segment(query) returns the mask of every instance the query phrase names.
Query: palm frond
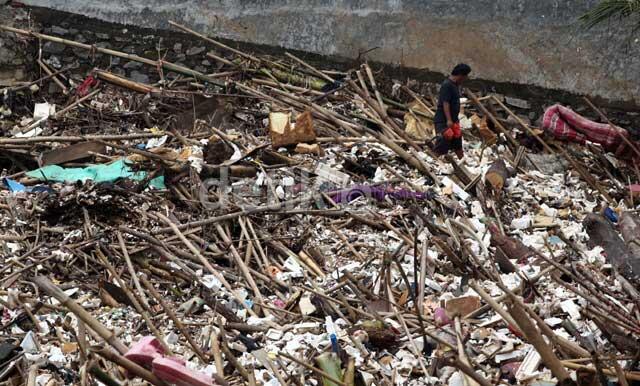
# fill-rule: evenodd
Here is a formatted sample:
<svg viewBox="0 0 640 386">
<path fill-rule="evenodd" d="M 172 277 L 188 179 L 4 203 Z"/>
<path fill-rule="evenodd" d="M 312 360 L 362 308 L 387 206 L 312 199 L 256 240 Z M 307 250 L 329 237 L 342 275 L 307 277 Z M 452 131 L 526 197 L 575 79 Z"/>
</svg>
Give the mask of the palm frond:
<svg viewBox="0 0 640 386">
<path fill-rule="evenodd" d="M 588 12 L 580 17 L 580 20 L 586 28 L 592 28 L 599 24 L 614 18 L 624 19 L 636 16 L 640 17 L 640 0 L 604 0 Z M 640 25 L 640 20 L 638 22 Z"/>
</svg>

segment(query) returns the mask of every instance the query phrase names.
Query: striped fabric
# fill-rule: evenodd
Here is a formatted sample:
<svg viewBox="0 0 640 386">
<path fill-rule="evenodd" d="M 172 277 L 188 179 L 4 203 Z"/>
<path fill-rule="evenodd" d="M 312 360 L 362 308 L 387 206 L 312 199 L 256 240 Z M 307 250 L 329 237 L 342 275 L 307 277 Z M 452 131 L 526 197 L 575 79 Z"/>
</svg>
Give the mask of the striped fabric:
<svg viewBox="0 0 640 386">
<path fill-rule="evenodd" d="M 588 141 L 602 145 L 605 150 L 622 156 L 626 151 L 627 146 L 621 136 L 629 137 L 628 132 L 622 128 L 613 126 L 605 123 L 599 123 L 586 119 L 569 108 L 559 105 L 555 105 L 548 108 L 545 112 L 542 124 L 542 128 L 558 139 L 568 141 L 584 144 Z"/>
</svg>

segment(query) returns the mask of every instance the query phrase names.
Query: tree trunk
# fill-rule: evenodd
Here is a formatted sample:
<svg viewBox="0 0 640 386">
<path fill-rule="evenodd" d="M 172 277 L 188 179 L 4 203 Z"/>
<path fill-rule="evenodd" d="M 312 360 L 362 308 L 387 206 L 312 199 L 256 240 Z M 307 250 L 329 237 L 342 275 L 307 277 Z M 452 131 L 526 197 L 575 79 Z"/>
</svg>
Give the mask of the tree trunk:
<svg viewBox="0 0 640 386">
<path fill-rule="evenodd" d="M 626 278 L 637 288 L 638 284 L 637 276 L 640 274 L 640 255 L 636 256 L 632 252 L 623 241 L 609 221 L 601 215 L 595 214 L 588 214 L 584 220 L 583 225 L 590 238 L 590 243 L 594 245 L 598 245 L 602 247 L 606 253 L 607 259 L 620 274 Z M 637 238 L 637 232 L 632 232 L 637 224 L 633 218 L 629 216 L 620 226 L 631 241 Z M 634 247 L 634 251 L 638 247 Z"/>
<path fill-rule="evenodd" d="M 510 175 L 508 170 L 504 161 L 500 159 L 494 162 L 489 169 L 485 175 L 485 180 L 488 184 L 492 186 L 493 190 L 497 193 L 501 192 L 504 186 L 507 179 Z"/>
</svg>

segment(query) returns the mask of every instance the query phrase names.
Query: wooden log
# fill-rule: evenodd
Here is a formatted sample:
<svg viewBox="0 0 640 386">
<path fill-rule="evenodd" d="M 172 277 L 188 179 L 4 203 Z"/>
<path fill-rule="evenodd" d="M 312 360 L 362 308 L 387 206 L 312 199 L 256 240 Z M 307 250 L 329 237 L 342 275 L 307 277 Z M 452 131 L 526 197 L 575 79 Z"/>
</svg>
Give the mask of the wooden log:
<svg viewBox="0 0 640 386">
<path fill-rule="evenodd" d="M 504 186 L 507 179 L 511 174 L 507 168 L 505 163 L 501 158 L 493 163 L 485 175 L 485 182 L 493 188 L 494 192 L 499 193 L 501 192 Z"/>
<path fill-rule="evenodd" d="M 590 244 L 599 245 L 604 249 L 607 259 L 620 274 L 631 282 L 636 287 L 638 287 L 638 274 L 640 274 L 640 257 L 634 255 L 623 241 L 616 231 L 613 226 L 604 216 L 597 214 L 588 214 L 583 221 L 583 225 L 590 238 Z M 628 232 L 633 228 L 625 224 L 625 231 Z"/>
<path fill-rule="evenodd" d="M 256 167 L 248 165 L 240 165 L 218 166 L 211 165 L 207 164 L 203 164 L 202 175 L 204 177 L 219 177 L 225 173 L 230 177 L 239 177 L 243 178 L 250 177 L 256 177 L 258 170 Z"/>
</svg>

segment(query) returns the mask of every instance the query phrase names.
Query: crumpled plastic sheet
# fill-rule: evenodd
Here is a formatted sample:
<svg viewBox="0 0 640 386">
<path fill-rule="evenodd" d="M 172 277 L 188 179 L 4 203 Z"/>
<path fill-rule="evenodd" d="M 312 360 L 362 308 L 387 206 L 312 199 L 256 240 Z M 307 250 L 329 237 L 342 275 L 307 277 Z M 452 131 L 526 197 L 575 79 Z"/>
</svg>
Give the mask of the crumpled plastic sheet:
<svg viewBox="0 0 640 386">
<path fill-rule="evenodd" d="M 82 182 L 90 180 L 96 183 L 113 182 L 119 179 L 130 179 L 136 181 L 142 181 L 147 177 L 147 173 L 143 171 L 134 172 L 128 162 L 124 159 L 120 159 L 116 161 L 108 164 L 91 165 L 85 168 L 64 168 L 57 165 L 49 165 L 26 173 L 27 176 L 44 181 L 65 182 Z M 165 189 L 164 176 L 160 176 L 153 179 L 149 182 L 149 186 L 159 189 Z"/>
</svg>

